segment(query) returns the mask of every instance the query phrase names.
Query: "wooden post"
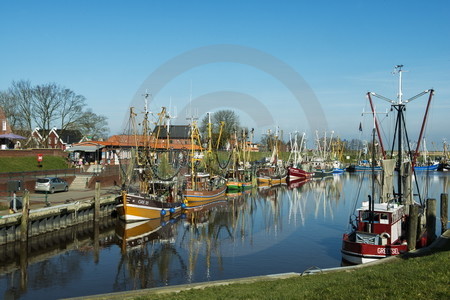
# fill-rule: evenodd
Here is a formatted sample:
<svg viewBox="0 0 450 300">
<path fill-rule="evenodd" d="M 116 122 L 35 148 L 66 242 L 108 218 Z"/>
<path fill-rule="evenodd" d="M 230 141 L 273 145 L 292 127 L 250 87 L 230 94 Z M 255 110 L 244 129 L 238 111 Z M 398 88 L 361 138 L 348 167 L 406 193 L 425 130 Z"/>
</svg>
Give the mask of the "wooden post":
<svg viewBox="0 0 450 300">
<path fill-rule="evenodd" d="M 427 240 L 427 245 L 429 245 L 435 240 L 436 236 L 435 231 L 436 233 L 436 199 L 430 198 L 431 199 L 427 199 L 427 203 L 426 216 L 427 216 L 426 220 Z"/>
<path fill-rule="evenodd" d="M 443 186 L 443 192 L 446 193 L 447 193 L 448 185 L 448 177 L 446 176 L 444 177 Z"/>
<path fill-rule="evenodd" d="M 25 243 L 28 239 L 28 231 L 29 211 L 29 193 L 26 189 L 24 192 L 23 200 L 22 209 L 21 226 L 20 224 L 21 232 L 20 241 Z"/>
<path fill-rule="evenodd" d="M 94 202 L 95 200 L 94 209 L 94 222 L 98 222 L 100 218 L 100 183 L 98 180 L 95 184 L 95 191 Z"/>
<path fill-rule="evenodd" d="M 443 233 L 447 230 L 448 216 L 448 195 L 447 193 L 443 193 L 441 194 L 440 203 L 440 213 L 441 229 L 441 233 Z"/>
<path fill-rule="evenodd" d="M 410 205 L 409 206 L 409 213 L 408 226 L 407 241 L 408 247 L 408 251 L 415 250 L 416 246 L 417 237 L 418 217 L 418 206 L 413 204 L 412 204 Z"/>
</svg>

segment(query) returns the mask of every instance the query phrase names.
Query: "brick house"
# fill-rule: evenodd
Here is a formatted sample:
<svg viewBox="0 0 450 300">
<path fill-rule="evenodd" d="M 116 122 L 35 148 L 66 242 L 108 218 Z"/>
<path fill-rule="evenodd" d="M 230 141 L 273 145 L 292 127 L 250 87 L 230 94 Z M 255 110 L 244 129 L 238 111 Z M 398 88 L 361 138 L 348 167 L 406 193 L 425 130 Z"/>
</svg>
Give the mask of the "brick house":
<svg viewBox="0 0 450 300">
<path fill-rule="evenodd" d="M 30 147 L 45 148 L 60 149 L 64 150 L 72 144 L 77 143 L 83 141 L 83 137 L 81 133 L 77 130 L 63 130 L 54 128 L 49 131 L 36 128 L 31 133 L 30 137 L 26 143 L 26 146 Z"/>
</svg>

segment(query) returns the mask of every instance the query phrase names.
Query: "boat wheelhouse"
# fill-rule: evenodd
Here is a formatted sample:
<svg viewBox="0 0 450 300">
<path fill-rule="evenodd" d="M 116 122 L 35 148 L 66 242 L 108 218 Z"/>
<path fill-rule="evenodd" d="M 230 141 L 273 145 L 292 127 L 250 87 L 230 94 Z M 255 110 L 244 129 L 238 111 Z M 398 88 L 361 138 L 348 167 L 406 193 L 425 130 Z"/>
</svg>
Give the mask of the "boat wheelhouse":
<svg viewBox="0 0 450 300">
<path fill-rule="evenodd" d="M 374 204 L 374 209 L 372 212 L 369 207 L 369 202 L 363 202 L 363 206 L 357 210 L 356 228 L 351 234 L 344 234 L 341 253 L 344 260 L 351 263 L 360 264 L 403 253 L 407 251 L 407 246 L 402 229 L 404 226 L 405 207 L 403 205 L 388 203 L 382 203 Z"/>
</svg>

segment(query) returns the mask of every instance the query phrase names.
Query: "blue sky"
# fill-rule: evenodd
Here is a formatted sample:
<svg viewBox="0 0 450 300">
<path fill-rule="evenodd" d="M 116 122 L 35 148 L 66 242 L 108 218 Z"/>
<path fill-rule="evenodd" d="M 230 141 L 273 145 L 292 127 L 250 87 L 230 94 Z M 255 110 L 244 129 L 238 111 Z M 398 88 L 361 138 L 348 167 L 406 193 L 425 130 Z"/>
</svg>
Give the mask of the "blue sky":
<svg viewBox="0 0 450 300">
<path fill-rule="evenodd" d="M 256 128 L 257 135 L 279 126 L 285 133 L 297 130 L 308 132 L 311 139 L 313 130 L 334 130 L 334 135 L 346 138 L 359 137 L 358 126 L 363 119 L 360 114 L 366 105 L 365 96 L 366 91 L 373 91 L 394 99 L 397 91 L 397 77 L 391 74 L 394 64 L 405 64 L 404 91 L 406 99 L 430 87 L 436 91 L 426 135 L 439 148 L 443 138 L 448 138 L 450 98 L 450 21 L 448 17 L 450 2 L 444 1 L 177 1 L 2 1 L 0 5 L 0 89 L 7 89 L 13 80 L 29 80 L 34 84 L 53 82 L 63 85 L 86 97 L 94 112 L 107 116 L 112 135 L 122 132 L 129 105 L 143 108 L 142 91 L 146 89 L 154 95 L 149 109 L 156 112 L 163 106 L 177 107 L 177 112 L 185 111 L 191 101 L 195 105 L 228 91 L 245 95 L 240 101 L 255 99 L 259 105 L 235 108 L 241 117 L 241 124 Z M 285 72 L 273 63 L 269 69 L 262 69 L 259 62 L 252 62 L 252 54 L 237 54 L 238 59 L 212 62 L 200 58 L 197 64 L 177 73 L 164 65 L 186 54 L 218 45 L 231 45 L 266 54 L 296 72 L 303 79 L 298 84 L 303 91 L 312 91 L 314 97 L 305 97 L 303 106 L 275 73 Z M 408 105 L 407 115 L 412 139 L 417 137 L 422 113 L 428 100 L 424 96 Z M 311 128 L 308 122 L 317 118 L 317 112 L 306 108 L 306 103 L 319 102 L 325 116 L 327 128 Z M 152 91 L 151 75 L 162 67 L 165 74 L 173 74 L 158 91 Z M 218 96 L 214 105 L 214 109 L 227 109 L 227 102 Z M 261 122 L 261 108 L 272 116 L 271 122 Z M 383 111 L 389 108 L 382 100 L 376 100 L 377 110 Z M 179 115 L 174 123 L 186 123 L 186 115 Z"/>
</svg>

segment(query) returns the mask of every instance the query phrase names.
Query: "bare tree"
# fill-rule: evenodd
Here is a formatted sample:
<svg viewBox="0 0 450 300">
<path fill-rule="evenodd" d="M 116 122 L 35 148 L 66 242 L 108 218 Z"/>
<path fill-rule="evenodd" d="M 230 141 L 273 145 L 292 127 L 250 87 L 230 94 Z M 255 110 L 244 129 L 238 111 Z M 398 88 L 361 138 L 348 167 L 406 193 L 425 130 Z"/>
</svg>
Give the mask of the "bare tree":
<svg viewBox="0 0 450 300">
<path fill-rule="evenodd" d="M 18 113 L 18 102 L 14 100 L 10 93 L 6 91 L 0 91 L 0 106 L 3 110 L 4 113 L 8 120 L 9 125 L 10 125 L 12 130 L 17 129 L 15 128 L 20 128 L 20 116 Z"/>
<path fill-rule="evenodd" d="M 22 81 L 13 81 L 11 86 L 8 91 L 11 101 L 16 102 L 9 107 L 15 111 L 10 111 L 11 115 L 7 115 L 11 118 L 16 118 L 15 122 L 16 126 L 20 126 L 21 129 L 31 131 L 32 129 L 33 115 L 33 89 L 31 85 L 30 81 L 20 80 Z"/>
<path fill-rule="evenodd" d="M 53 127 L 58 125 L 62 131 L 67 130 L 79 130 L 83 135 L 95 138 L 103 138 L 107 136 L 108 132 L 107 118 L 103 116 L 95 114 L 89 109 L 85 112 L 86 98 L 77 94 L 71 90 L 53 83 L 31 86 L 30 81 L 17 81 L 13 81 L 11 87 L 5 91 L 0 91 L 0 105 L 4 110 L 12 129 L 16 131 L 21 131 L 29 134 L 32 130 L 36 126 L 47 132 Z"/>
<path fill-rule="evenodd" d="M 50 131 L 53 122 L 59 118 L 58 109 L 60 108 L 61 104 L 59 97 L 60 89 L 57 85 L 53 83 L 38 85 L 33 89 L 33 114 L 34 120 L 39 128 Z"/>
<path fill-rule="evenodd" d="M 61 130 L 72 129 L 76 127 L 76 123 L 79 118 L 83 115 L 83 108 L 86 104 L 86 99 L 83 95 L 78 95 L 71 90 L 66 88 L 61 88 L 58 94 L 60 104 L 58 112 L 61 124 L 60 127 Z"/>
</svg>

